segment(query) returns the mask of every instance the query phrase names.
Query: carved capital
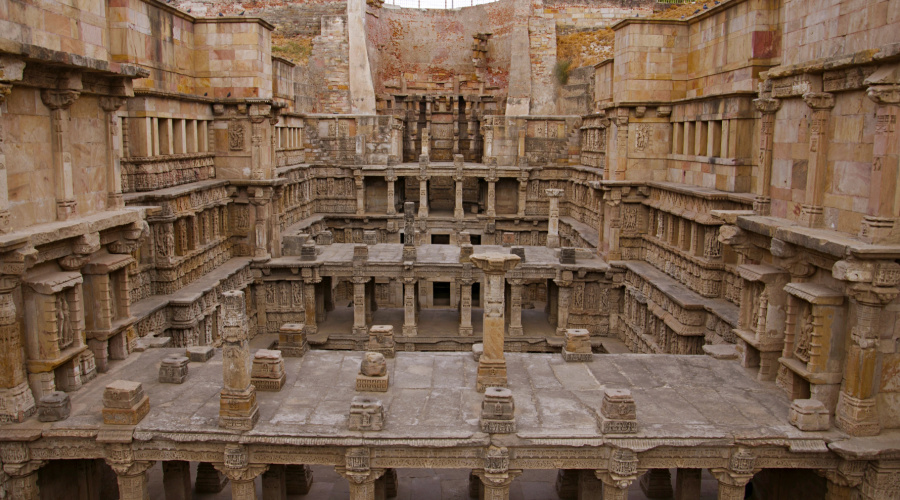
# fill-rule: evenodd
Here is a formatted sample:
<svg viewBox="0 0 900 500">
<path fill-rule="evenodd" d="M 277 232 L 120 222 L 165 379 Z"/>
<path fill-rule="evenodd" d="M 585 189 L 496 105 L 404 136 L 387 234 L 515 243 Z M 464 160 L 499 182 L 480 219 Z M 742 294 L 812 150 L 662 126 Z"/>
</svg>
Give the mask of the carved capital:
<svg viewBox="0 0 900 500">
<path fill-rule="evenodd" d="M 771 114 L 775 113 L 780 110 L 782 102 L 780 99 L 770 98 L 761 98 L 759 99 L 755 99 L 753 102 L 757 110 L 764 114 Z"/>
<path fill-rule="evenodd" d="M 877 287 L 864 284 L 849 287 L 848 293 L 853 300 L 864 305 L 875 307 L 881 307 L 893 301 L 900 293 L 900 289 L 889 287 Z"/>
<path fill-rule="evenodd" d="M 875 85 L 867 88 L 867 97 L 877 104 L 884 105 L 896 105 L 900 104 L 900 85 Z"/>
<path fill-rule="evenodd" d="M 233 468 L 224 463 L 212 463 L 213 467 L 227 477 L 230 481 L 239 482 L 248 482 L 252 481 L 257 477 L 267 471 L 269 467 L 267 464 L 250 464 L 243 468 Z"/>
<path fill-rule="evenodd" d="M 815 110 L 829 110 L 835 106 L 834 94 L 823 92 L 809 92 L 802 95 L 803 99 L 809 107 Z"/>
<path fill-rule="evenodd" d="M 121 108 L 125 103 L 126 99 L 124 97 L 114 96 L 104 96 L 100 98 L 100 105 L 103 110 L 107 112 L 114 112 Z"/>
<path fill-rule="evenodd" d="M 370 469 L 363 471 L 356 471 L 338 466 L 335 469 L 337 473 L 345 478 L 350 482 L 357 485 L 362 485 L 368 483 L 373 483 L 383 475 L 386 469 Z"/>
<path fill-rule="evenodd" d="M 31 461 L 20 463 L 3 463 L 3 472 L 13 477 L 24 477 L 35 473 L 48 462 L 41 460 L 29 460 Z"/>
<path fill-rule="evenodd" d="M 107 463 L 114 471 L 118 476 L 137 476 L 143 474 L 155 464 L 155 461 L 142 461 L 120 462 L 107 459 Z"/>
<path fill-rule="evenodd" d="M 45 89 L 41 91 L 42 103 L 52 110 L 67 109 L 71 106 L 80 95 L 80 91 L 70 90 L 54 90 Z"/>
</svg>

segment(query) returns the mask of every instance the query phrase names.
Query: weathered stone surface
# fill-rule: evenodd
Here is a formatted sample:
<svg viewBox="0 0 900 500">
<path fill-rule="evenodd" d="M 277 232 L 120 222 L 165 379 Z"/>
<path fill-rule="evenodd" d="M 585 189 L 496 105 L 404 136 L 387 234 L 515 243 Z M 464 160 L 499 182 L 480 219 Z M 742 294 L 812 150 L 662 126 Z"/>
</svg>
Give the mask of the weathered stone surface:
<svg viewBox="0 0 900 500">
<path fill-rule="evenodd" d="M 196 346 L 187 348 L 186 354 L 189 358 L 191 362 L 206 362 L 214 356 L 216 351 L 214 347 L 208 346 Z"/>
<path fill-rule="evenodd" d="M 159 382 L 164 383 L 181 384 L 187 379 L 189 368 L 189 358 L 185 356 L 180 356 L 174 355 L 163 359 L 160 365 L 159 374 Z"/>
<path fill-rule="evenodd" d="M 349 422 L 349 429 L 352 431 L 381 431 L 384 426 L 384 413 L 383 406 L 380 400 L 365 396 L 355 396 L 351 403 Z"/>
<path fill-rule="evenodd" d="M 70 399 L 67 393 L 59 391 L 55 391 L 43 397 L 38 401 L 37 408 L 38 419 L 42 422 L 55 422 L 68 418 L 71 412 L 71 404 Z"/>
<path fill-rule="evenodd" d="M 814 399 L 796 399 L 791 404 L 789 414 L 789 420 L 792 425 L 803 431 L 824 431 L 830 429 L 830 416 L 828 411 L 822 402 Z"/>
</svg>

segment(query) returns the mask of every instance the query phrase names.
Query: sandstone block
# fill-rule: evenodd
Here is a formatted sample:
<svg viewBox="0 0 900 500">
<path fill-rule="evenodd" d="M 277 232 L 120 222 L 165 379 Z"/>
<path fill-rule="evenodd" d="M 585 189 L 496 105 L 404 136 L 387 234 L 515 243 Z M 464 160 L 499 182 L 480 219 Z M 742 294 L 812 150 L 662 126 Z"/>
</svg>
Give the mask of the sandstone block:
<svg viewBox="0 0 900 500">
<path fill-rule="evenodd" d="M 188 373 L 189 358 L 185 356 L 179 356 L 175 355 L 163 359 L 160 366 L 158 379 L 160 383 L 166 383 L 181 384 L 186 380 Z"/>
<path fill-rule="evenodd" d="M 284 357 L 302 357 L 309 349 L 305 331 L 305 324 L 301 323 L 288 323 L 283 325 L 279 330 L 279 338 L 278 347 Z"/>
<path fill-rule="evenodd" d="M 277 350 L 259 349 L 254 355 L 251 371 L 251 382 L 259 391 L 271 391 L 276 392 L 280 390 L 283 386 L 286 376 L 284 369 L 284 363 L 281 352 Z"/>
<path fill-rule="evenodd" d="M 485 395 L 482 404 L 482 412 L 480 424 L 482 432 L 493 433 L 514 433 L 516 430 L 516 424 L 514 416 L 514 400 L 511 392 L 508 388 L 492 387 L 485 388 Z"/>
<path fill-rule="evenodd" d="M 379 431 L 383 429 L 384 419 L 383 405 L 381 401 L 374 398 L 363 396 L 357 396 L 352 399 L 351 405 L 349 423 L 349 429 L 357 431 Z"/>
<path fill-rule="evenodd" d="M 215 352 L 215 348 L 208 346 L 197 346 L 193 347 L 186 348 L 186 355 L 191 362 L 206 362 L 214 356 Z"/>
<path fill-rule="evenodd" d="M 71 409 L 70 399 L 67 393 L 60 391 L 55 391 L 39 399 L 37 406 L 38 419 L 42 422 L 52 422 L 64 420 L 70 415 Z"/>
<path fill-rule="evenodd" d="M 789 420 L 792 425 L 803 431 L 824 431 L 830 429 L 830 416 L 828 411 L 822 402 L 814 399 L 797 399 L 792 402 L 789 411 Z"/>
<path fill-rule="evenodd" d="M 373 325 L 369 330 L 369 339 L 366 348 L 367 352 L 375 352 L 380 353 L 386 358 L 394 358 L 395 354 L 395 342 L 393 336 L 393 326 L 389 325 Z"/>
<path fill-rule="evenodd" d="M 484 351 L 484 347 L 483 343 L 475 343 L 472 347 L 473 356 L 475 361 L 479 363 L 481 356 L 482 356 Z"/>
<path fill-rule="evenodd" d="M 598 421 L 599 426 L 602 433 L 612 433 L 616 434 L 637 433 L 636 406 L 632 395 L 629 390 L 621 389 L 607 389 L 604 396 Z"/>
<path fill-rule="evenodd" d="M 117 425 L 137 425 L 149 411 L 149 398 L 145 395 L 141 383 L 119 380 L 106 386 L 103 397 L 104 406 L 102 413 L 104 424 Z"/>
</svg>

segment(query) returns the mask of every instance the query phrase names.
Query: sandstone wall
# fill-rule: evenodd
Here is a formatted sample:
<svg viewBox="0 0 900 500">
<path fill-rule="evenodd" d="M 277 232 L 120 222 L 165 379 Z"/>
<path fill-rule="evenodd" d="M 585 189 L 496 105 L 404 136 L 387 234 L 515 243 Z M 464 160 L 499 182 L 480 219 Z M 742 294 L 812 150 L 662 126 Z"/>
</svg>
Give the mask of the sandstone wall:
<svg viewBox="0 0 900 500">
<path fill-rule="evenodd" d="M 50 110 L 42 103 L 39 90 L 29 88 L 15 87 L 7 98 L 2 135 L 6 163 L 10 210 L 10 224 L 13 229 L 21 229 L 33 224 L 53 221 L 56 217 L 52 152 L 48 145 L 51 139 L 49 126 Z"/>
<path fill-rule="evenodd" d="M 451 10 L 429 9 L 425 10 L 396 8 L 385 6 L 377 10 L 378 17 L 368 17 L 367 28 L 375 77 L 376 93 L 399 92 L 404 79 L 409 92 L 422 92 L 426 90 L 446 90 L 448 94 L 453 92 L 454 78 L 459 78 L 461 88 L 478 88 L 476 81 L 476 69 L 472 61 L 473 34 L 482 33 L 493 33 L 488 42 L 487 65 L 481 76 L 490 93 L 496 95 L 505 94 L 509 84 L 510 48 L 514 0 L 501 0 L 490 4 Z"/>
<path fill-rule="evenodd" d="M 822 58 L 832 57 L 839 54 L 849 54 L 893 43 L 897 40 L 896 25 L 900 20 L 900 3 L 893 0 L 857 0 L 838 2 L 830 0 L 784 0 L 782 12 L 783 18 L 784 48 L 783 65 L 791 65 Z"/>
<path fill-rule="evenodd" d="M 50 0 L 46 2 L 4 2 L 4 6 L 0 9 L 0 30 L 3 34 L 0 44 L 0 50 L 16 53 L 31 51 L 49 51 L 66 52 L 104 62 L 108 59 L 107 41 L 109 36 L 106 19 L 107 0 L 88 0 L 75 4 Z M 108 3 L 114 5 L 114 0 Z"/>
</svg>

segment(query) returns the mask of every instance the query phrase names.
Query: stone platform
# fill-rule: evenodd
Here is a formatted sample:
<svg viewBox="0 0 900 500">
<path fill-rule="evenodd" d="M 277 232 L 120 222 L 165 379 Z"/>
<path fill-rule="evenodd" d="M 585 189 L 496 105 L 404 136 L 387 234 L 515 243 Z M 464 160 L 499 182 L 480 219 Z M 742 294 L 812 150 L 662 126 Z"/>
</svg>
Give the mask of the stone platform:
<svg viewBox="0 0 900 500">
<path fill-rule="evenodd" d="M 639 430 L 630 440 L 673 440 L 688 445 L 699 441 L 768 440 L 787 442 L 791 440 L 839 440 L 844 436 L 835 430 L 811 433 L 798 431 L 788 423 L 789 400 L 773 385 L 752 380 L 737 363 L 700 356 L 633 355 L 597 355 L 590 363 L 566 364 L 558 354 L 531 354 L 507 353 L 509 386 L 516 400 L 517 432 L 509 438 L 520 442 L 551 440 L 558 445 L 602 444 L 604 437 L 597 428 L 596 417 L 606 388 L 630 389 L 636 402 Z M 475 391 L 476 364 L 469 353 L 397 353 L 396 359 L 386 360 L 393 386 L 379 397 L 385 406 L 385 430 L 365 435 L 371 441 L 421 439 L 446 441 L 449 445 L 488 439 L 479 429 L 482 395 Z M 164 348 L 149 350 L 112 365 L 111 370 L 72 395 L 72 417 L 62 422 L 41 423 L 35 418 L 5 428 L 19 432 L 29 429 L 54 433 L 67 429 L 98 430 L 102 425 L 100 409 L 103 390 L 109 382 L 123 378 L 142 383 L 152 405 L 149 414 L 134 429 L 145 436 L 179 433 L 228 434 L 217 426 L 221 380 L 221 351 L 206 363 L 191 363 L 189 385 L 158 384 L 157 368 L 162 359 L 181 350 Z M 268 436 L 277 441 L 299 438 L 325 439 L 337 445 L 358 439 L 361 433 L 347 431 L 347 420 L 362 352 L 313 351 L 302 358 L 285 358 L 286 383 L 281 393 L 258 393 L 260 421 L 246 436 Z"/>
</svg>

